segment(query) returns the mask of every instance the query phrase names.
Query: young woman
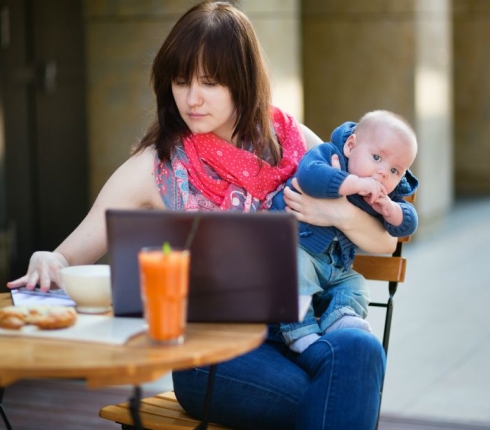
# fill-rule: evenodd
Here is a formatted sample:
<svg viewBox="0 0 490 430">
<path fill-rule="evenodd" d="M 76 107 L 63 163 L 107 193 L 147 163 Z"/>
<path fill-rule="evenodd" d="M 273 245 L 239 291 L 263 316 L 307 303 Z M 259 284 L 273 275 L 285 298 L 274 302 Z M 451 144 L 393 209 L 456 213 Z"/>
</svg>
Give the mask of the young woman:
<svg viewBox="0 0 490 430">
<path fill-rule="evenodd" d="M 46 291 L 52 283 L 59 283 L 59 269 L 69 265 L 93 263 L 106 252 L 105 209 L 110 208 L 154 208 L 172 210 L 227 210 L 246 211 L 267 210 L 273 197 L 294 172 L 307 147 L 318 143 L 320 139 L 285 113 L 271 105 L 270 84 L 258 41 L 250 22 L 243 13 L 226 2 L 204 2 L 190 9 L 176 24 L 160 48 L 152 67 L 152 79 L 157 105 L 156 119 L 132 155 L 107 181 L 85 219 L 54 252 L 34 252 L 26 275 L 9 283 L 9 288 L 24 285 L 32 289 L 37 282 Z M 272 329 L 270 339 L 255 351 L 218 366 L 210 419 L 216 422 L 242 429 L 318 429 L 375 428 L 385 364 L 384 351 L 375 336 L 359 330 L 342 330 L 326 335 L 300 355 L 292 353 Z M 294 211 L 299 219 L 317 225 L 332 225 L 340 229 L 361 248 L 371 252 L 390 252 L 396 244 L 376 220 L 342 198 L 337 201 L 313 199 L 286 189 L 285 200 L 290 211 Z M 207 378 L 207 367 L 174 373 L 174 388 L 179 401 L 192 416 L 200 417 Z"/>
</svg>

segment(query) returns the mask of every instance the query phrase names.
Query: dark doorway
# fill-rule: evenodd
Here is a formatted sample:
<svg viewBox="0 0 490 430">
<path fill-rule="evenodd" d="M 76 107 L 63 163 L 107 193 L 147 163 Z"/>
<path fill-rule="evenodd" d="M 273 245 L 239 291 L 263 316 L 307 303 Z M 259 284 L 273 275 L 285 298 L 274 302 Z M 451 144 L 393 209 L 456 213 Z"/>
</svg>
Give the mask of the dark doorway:
<svg viewBox="0 0 490 430">
<path fill-rule="evenodd" d="M 53 250 L 83 218 L 88 209 L 88 160 L 86 135 L 84 39 L 82 0 L 0 0 L 0 246 L 0 285 L 25 273 L 30 256 L 34 250 Z"/>
</svg>

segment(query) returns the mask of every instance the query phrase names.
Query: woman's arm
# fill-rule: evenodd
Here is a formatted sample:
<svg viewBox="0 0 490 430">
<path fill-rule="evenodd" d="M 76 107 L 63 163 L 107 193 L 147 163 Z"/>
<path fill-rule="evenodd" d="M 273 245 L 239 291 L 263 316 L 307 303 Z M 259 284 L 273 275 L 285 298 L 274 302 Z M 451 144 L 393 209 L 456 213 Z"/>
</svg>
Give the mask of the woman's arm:
<svg viewBox="0 0 490 430">
<path fill-rule="evenodd" d="M 131 157 L 115 171 L 102 188 L 87 216 L 77 228 L 55 251 L 61 253 L 67 260 L 69 265 L 90 264 L 100 258 L 106 251 L 106 228 L 105 213 L 107 209 L 164 208 L 163 203 L 159 196 L 154 177 L 153 166 L 155 152 L 152 148 L 146 150 Z"/>
<path fill-rule="evenodd" d="M 39 283 L 42 290 L 48 290 L 52 282 L 60 286 L 59 269 L 71 265 L 92 264 L 100 258 L 106 251 L 106 228 L 105 213 L 108 208 L 130 209 L 143 208 L 165 208 L 159 195 L 154 178 L 153 167 L 155 152 L 152 148 L 146 150 L 131 157 L 113 173 L 103 187 L 88 214 L 75 230 L 52 252 L 42 251 L 36 252 L 32 255 L 26 275 L 7 284 L 8 287 L 13 288 L 25 285 L 29 288 L 33 288 Z"/>
<path fill-rule="evenodd" d="M 318 136 L 311 130 L 303 124 L 300 124 L 301 128 L 301 130 L 306 141 L 307 149 L 308 150 L 312 148 L 318 144 L 323 142 L 319 136 Z"/>
<path fill-rule="evenodd" d="M 375 218 L 349 202 L 346 197 L 334 199 L 323 199 L 313 198 L 301 192 L 296 180 L 297 179 L 293 179 L 293 185 L 298 192 L 293 191 L 286 186 L 284 193 L 285 202 L 287 203 L 286 211 L 294 213 L 299 220 L 311 224 L 321 226 L 334 226 L 340 230 L 354 243 L 363 251 L 371 253 L 391 253 L 395 250 L 397 239 L 389 235 L 383 225 Z"/>
<path fill-rule="evenodd" d="M 293 185 L 298 192 L 293 191 L 287 186 L 284 191 L 284 196 L 287 207 L 286 211 L 294 213 L 299 220 L 311 224 L 321 226 L 334 226 L 340 230 L 355 244 L 363 251 L 371 253 L 391 253 L 395 250 L 397 239 L 389 235 L 381 223 L 375 218 L 349 202 L 346 197 L 334 199 L 322 199 L 314 198 L 302 193 L 296 179 L 293 179 Z"/>
</svg>

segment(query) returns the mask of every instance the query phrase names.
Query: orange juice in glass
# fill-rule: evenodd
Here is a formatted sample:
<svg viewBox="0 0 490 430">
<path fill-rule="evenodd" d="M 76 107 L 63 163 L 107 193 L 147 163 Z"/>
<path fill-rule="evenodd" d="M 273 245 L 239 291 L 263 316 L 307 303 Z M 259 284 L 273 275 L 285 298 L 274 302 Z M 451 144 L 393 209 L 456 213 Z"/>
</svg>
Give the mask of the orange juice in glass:
<svg viewBox="0 0 490 430">
<path fill-rule="evenodd" d="M 190 252 L 186 250 L 165 249 L 150 247 L 141 249 L 138 255 L 140 272 L 141 292 L 145 318 L 148 325 L 148 333 L 151 340 L 160 344 L 179 344 L 183 342 L 187 315 L 187 303 L 189 276 Z"/>
</svg>

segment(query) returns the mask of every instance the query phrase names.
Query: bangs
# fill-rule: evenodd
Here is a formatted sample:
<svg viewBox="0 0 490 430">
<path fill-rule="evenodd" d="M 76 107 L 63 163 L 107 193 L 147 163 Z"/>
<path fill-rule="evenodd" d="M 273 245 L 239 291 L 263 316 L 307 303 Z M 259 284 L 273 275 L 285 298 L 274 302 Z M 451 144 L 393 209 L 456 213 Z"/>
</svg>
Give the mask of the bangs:
<svg viewBox="0 0 490 430">
<path fill-rule="evenodd" d="M 170 160 L 172 152 L 180 138 L 191 131 L 181 116 L 173 95 L 172 84 L 183 79 L 187 85 L 196 77 L 205 77 L 228 89 L 236 109 L 236 122 L 232 136 L 238 136 L 238 146 L 243 141 L 249 141 L 256 151 L 258 158 L 262 158 L 263 153 L 272 154 L 275 163 L 279 162 L 281 154 L 280 146 L 270 127 L 270 114 L 271 92 L 268 74 L 263 59 L 259 42 L 250 21 L 243 13 L 226 2 L 216 1 L 205 1 L 193 7 L 177 21 L 164 41 L 153 62 L 151 80 L 157 103 L 157 118 L 152 128 L 144 137 L 139 148 L 143 148 L 155 144 L 160 160 Z"/>
<path fill-rule="evenodd" d="M 169 63 L 174 65 L 170 71 L 170 78 L 173 82 L 176 78 L 183 79 L 188 82 L 195 76 L 202 75 L 214 80 L 219 84 L 228 87 L 232 87 L 238 77 L 232 72 L 237 70 L 237 65 L 241 70 L 243 66 L 243 59 L 240 54 L 243 52 L 235 32 L 217 25 L 213 26 L 204 26 L 195 28 L 174 51 L 173 59 Z"/>
</svg>

